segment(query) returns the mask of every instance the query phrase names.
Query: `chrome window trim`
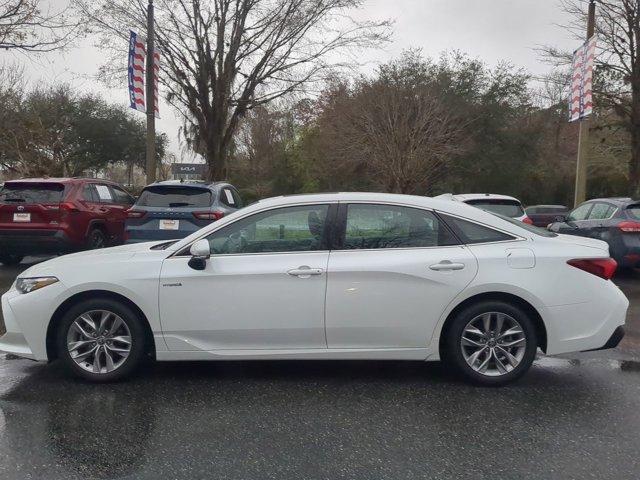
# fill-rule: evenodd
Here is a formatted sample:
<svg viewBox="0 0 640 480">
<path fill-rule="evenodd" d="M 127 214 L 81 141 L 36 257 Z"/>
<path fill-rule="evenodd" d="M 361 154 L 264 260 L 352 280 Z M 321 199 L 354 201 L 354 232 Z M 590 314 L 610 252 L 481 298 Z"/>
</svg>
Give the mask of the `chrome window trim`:
<svg viewBox="0 0 640 480">
<path fill-rule="evenodd" d="M 331 206 L 329 205 L 340 203 L 336 200 L 330 201 L 317 201 L 301 202 L 284 205 L 280 205 L 267 208 L 252 212 L 249 212 L 230 223 L 211 230 L 200 236 L 184 247 L 175 252 L 167 258 L 185 258 L 192 257 L 189 255 L 177 255 L 181 251 L 190 248 L 194 243 L 222 229 L 250 216 L 259 214 L 273 210 L 300 206 L 323 205 Z M 297 254 L 317 252 L 328 252 L 331 250 L 308 250 L 310 251 L 285 252 L 266 252 L 244 253 L 220 254 L 216 254 L 215 257 L 228 256 L 260 255 L 281 254 Z M 241 209 L 235 210 L 240 211 Z"/>
<path fill-rule="evenodd" d="M 508 243 L 526 241 L 526 237 L 458 215 L 428 207 L 418 206 L 414 204 L 376 200 L 372 201 L 362 200 L 330 200 L 328 201 L 320 201 L 298 202 L 290 204 L 274 206 L 261 210 L 250 212 L 240 217 L 233 222 L 212 230 L 200 236 L 178 251 L 171 254 L 167 259 L 174 258 L 190 258 L 190 255 L 178 255 L 179 251 L 190 248 L 194 243 L 215 232 L 247 217 L 273 210 L 292 207 L 315 205 L 348 204 L 364 204 L 398 206 L 423 210 L 436 214 L 440 213 L 488 228 L 513 237 L 512 239 L 487 242 L 470 243 L 470 244 L 461 243 L 457 245 L 422 247 L 408 247 L 388 248 L 366 249 L 346 249 L 324 250 L 270 252 L 216 254 L 215 257 L 239 256 L 281 255 L 284 254 L 301 254 L 331 252 L 384 251 L 414 250 L 444 248 L 467 248 L 472 246 Z"/>
</svg>

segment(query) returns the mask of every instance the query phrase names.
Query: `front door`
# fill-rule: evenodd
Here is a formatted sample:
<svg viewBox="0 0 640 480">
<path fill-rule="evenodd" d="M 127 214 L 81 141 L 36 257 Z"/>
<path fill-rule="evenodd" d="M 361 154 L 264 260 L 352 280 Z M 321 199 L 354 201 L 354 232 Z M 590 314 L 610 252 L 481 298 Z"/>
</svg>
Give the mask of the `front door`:
<svg viewBox="0 0 640 480">
<path fill-rule="evenodd" d="M 426 348 L 437 323 L 446 307 L 473 279 L 477 271 L 477 261 L 468 248 L 462 246 L 435 214 L 427 210 L 393 205 L 353 204 L 340 206 L 340 217 L 347 220 L 340 246 L 330 253 L 326 322 L 328 348 L 372 349 L 381 348 Z"/>
<path fill-rule="evenodd" d="M 162 327 L 168 347 L 172 350 L 269 349 L 303 349 L 326 348 L 324 325 L 324 309 L 329 251 L 326 236 L 329 213 L 335 210 L 328 204 L 314 204 L 273 209 L 245 217 L 208 235 L 211 251 L 205 270 L 200 271 L 189 268 L 187 255 L 170 257 L 164 261 L 161 274 L 159 296 Z"/>
</svg>

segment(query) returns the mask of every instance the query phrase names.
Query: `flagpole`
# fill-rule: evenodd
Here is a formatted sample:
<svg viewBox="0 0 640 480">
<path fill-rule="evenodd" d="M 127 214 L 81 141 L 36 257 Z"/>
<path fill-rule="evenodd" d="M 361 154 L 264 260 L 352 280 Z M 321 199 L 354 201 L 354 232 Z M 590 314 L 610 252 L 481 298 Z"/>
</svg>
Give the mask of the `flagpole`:
<svg viewBox="0 0 640 480">
<path fill-rule="evenodd" d="M 146 62 L 146 101 L 147 126 L 146 149 L 146 180 L 147 184 L 155 182 L 157 165 L 156 164 L 155 125 L 155 92 L 154 43 L 154 11 L 153 0 L 149 0 L 147 12 L 147 49 Z"/>
<path fill-rule="evenodd" d="M 589 137 L 589 117 L 584 117 L 579 122 L 579 133 L 575 183 L 574 208 L 586 200 L 586 192 L 588 168 L 587 164 L 589 147 L 588 145 Z M 590 0 L 588 12 L 587 31 L 587 41 L 594 35 L 595 27 L 595 0 Z"/>
</svg>

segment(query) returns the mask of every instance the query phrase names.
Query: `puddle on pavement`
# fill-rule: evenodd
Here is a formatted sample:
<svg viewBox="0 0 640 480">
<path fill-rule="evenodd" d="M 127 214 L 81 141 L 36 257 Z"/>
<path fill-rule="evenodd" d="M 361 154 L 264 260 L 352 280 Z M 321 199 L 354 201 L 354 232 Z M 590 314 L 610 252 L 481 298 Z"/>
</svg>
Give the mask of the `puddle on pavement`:
<svg viewBox="0 0 640 480">
<path fill-rule="evenodd" d="M 541 356 L 536 358 L 533 364 L 546 368 L 565 368 L 589 366 L 594 366 L 607 368 L 613 370 L 640 372 L 640 361 L 636 360 L 625 360 L 613 359 L 597 358 L 579 359 L 575 358 L 569 359 L 557 357 L 551 357 Z"/>
</svg>

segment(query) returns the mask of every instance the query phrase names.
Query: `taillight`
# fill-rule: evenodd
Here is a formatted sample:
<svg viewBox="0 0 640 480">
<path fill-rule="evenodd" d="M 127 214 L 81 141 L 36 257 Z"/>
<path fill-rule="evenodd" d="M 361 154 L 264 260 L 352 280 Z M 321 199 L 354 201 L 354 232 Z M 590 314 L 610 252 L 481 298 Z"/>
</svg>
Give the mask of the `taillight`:
<svg viewBox="0 0 640 480">
<path fill-rule="evenodd" d="M 597 276 L 606 280 L 608 280 L 612 278 L 617 268 L 617 262 L 611 258 L 601 258 L 597 259 L 576 259 L 568 260 L 567 263 L 572 266 Z"/>
<path fill-rule="evenodd" d="M 618 228 L 623 232 L 628 233 L 636 233 L 640 232 L 640 223 L 636 222 L 629 221 L 625 221 L 618 224 Z"/>
<path fill-rule="evenodd" d="M 126 212 L 128 218 L 141 218 L 145 216 L 147 212 L 143 211 L 135 210 L 128 209 Z"/>
<path fill-rule="evenodd" d="M 201 220 L 217 220 L 221 219 L 224 215 L 224 212 L 215 210 L 217 211 L 195 212 L 193 212 L 194 217 Z"/>
<path fill-rule="evenodd" d="M 64 202 L 59 204 L 59 208 L 64 211 L 72 213 L 78 212 L 80 210 L 71 202 Z"/>
<path fill-rule="evenodd" d="M 533 225 L 533 221 L 528 217 L 524 217 L 522 220 L 522 222 L 530 225 Z"/>
</svg>

